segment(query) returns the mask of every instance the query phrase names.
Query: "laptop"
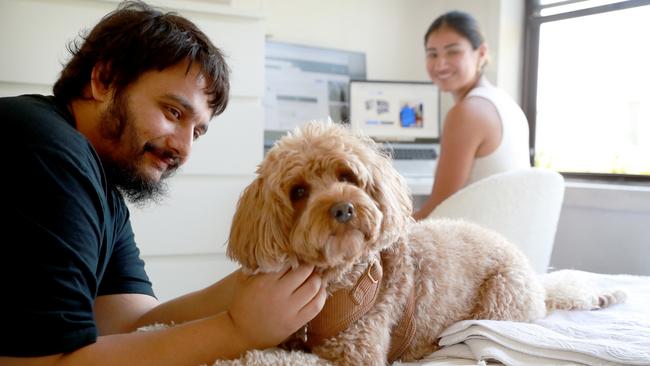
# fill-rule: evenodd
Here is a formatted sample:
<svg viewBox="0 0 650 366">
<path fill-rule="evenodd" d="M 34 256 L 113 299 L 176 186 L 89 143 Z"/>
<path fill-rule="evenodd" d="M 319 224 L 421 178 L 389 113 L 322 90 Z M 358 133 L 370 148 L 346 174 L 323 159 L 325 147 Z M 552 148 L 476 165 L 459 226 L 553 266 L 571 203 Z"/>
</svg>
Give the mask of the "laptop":
<svg viewBox="0 0 650 366">
<path fill-rule="evenodd" d="M 395 167 L 400 173 L 408 178 L 433 177 L 437 160 L 441 125 L 440 110 L 440 93 L 438 87 L 430 82 L 351 80 L 349 93 L 350 113 L 350 128 L 355 132 L 370 136 L 392 155 Z"/>
</svg>

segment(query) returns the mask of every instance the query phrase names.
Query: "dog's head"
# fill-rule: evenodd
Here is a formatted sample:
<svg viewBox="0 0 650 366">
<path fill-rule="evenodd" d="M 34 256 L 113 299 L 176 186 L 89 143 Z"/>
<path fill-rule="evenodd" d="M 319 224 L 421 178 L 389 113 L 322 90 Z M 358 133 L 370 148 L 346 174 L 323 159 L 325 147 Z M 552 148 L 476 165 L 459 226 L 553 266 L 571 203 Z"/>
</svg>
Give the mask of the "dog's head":
<svg viewBox="0 0 650 366">
<path fill-rule="evenodd" d="M 412 205 L 408 188 L 404 180 L 393 167 L 389 158 L 382 153 L 374 142 L 368 138 L 354 136 L 345 128 L 337 124 L 312 122 L 279 140 L 257 169 L 258 176 L 243 192 L 233 219 L 227 254 L 249 270 L 270 271 L 277 270 L 288 261 L 293 264 L 300 262 L 309 263 L 321 268 L 339 267 L 353 264 L 358 260 L 391 245 L 406 235 L 407 225 L 411 220 Z"/>
</svg>

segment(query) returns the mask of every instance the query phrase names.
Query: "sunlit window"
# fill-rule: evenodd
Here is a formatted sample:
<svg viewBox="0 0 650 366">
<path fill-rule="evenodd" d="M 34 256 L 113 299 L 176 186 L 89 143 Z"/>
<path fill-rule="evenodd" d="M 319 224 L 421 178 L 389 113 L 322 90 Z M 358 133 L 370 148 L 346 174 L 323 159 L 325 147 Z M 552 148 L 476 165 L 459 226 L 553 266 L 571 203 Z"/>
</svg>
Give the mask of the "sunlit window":
<svg viewBox="0 0 650 366">
<path fill-rule="evenodd" d="M 550 168 L 561 172 L 635 175 L 650 176 L 650 48 L 648 40 L 650 33 L 650 2 L 636 1 L 637 6 L 602 12 L 572 12 L 579 16 L 555 17 L 548 21 L 539 20 L 536 97 L 534 111 L 528 110 L 528 114 L 534 113 L 534 165 Z"/>
</svg>

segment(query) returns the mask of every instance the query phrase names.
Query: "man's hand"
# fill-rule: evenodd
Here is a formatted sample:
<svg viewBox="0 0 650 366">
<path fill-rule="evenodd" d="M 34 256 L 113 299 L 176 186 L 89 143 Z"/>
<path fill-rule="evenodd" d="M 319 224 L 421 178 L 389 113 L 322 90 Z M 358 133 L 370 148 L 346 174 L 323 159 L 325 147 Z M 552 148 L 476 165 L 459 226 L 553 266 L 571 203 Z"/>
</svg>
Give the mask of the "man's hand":
<svg viewBox="0 0 650 366">
<path fill-rule="evenodd" d="M 241 337 L 254 348 L 266 348 L 277 345 L 298 329 L 316 316 L 320 311 L 325 303 L 326 295 L 325 289 L 322 285 L 320 276 L 313 272 L 313 265 L 302 265 L 292 270 L 288 266 L 278 273 L 273 273 L 250 276 L 239 273 L 232 303 L 228 312 Z"/>
</svg>

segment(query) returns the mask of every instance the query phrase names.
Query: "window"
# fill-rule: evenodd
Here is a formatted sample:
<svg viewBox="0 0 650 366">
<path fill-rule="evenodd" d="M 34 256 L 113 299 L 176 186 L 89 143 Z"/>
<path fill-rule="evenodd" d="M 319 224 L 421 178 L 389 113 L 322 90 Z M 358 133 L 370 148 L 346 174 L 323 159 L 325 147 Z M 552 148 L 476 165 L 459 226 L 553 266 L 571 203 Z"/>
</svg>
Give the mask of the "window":
<svg viewBox="0 0 650 366">
<path fill-rule="evenodd" d="M 545 167 L 565 173 L 594 177 L 637 178 L 650 181 L 650 49 L 647 38 L 650 33 L 650 0 L 607 1 L 603 0 L 527 0 L 527 42 L 525 69 L 524 108 L 531 124 L 531 141 L 535 166 Z"/>
</svg>

